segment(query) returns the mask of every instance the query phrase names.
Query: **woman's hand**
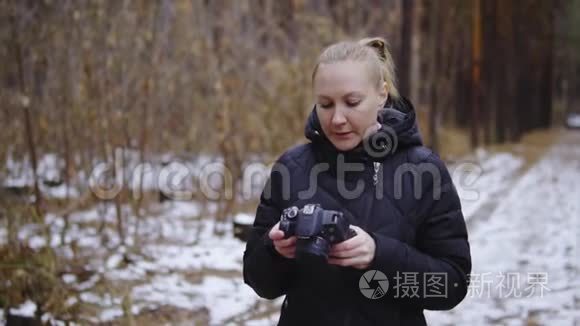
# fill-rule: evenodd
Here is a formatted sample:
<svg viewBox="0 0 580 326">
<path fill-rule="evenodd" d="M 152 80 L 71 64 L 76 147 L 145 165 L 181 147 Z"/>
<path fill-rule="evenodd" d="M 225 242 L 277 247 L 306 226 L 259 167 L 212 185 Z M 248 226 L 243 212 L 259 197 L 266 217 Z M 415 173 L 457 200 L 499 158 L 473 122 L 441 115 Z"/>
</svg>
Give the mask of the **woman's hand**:
<svg viewBox="0 0 580 326">
<path fill-rule="evenodd" d="M 279 254 L 287 258 L 295 258 L 296 243 L 297 239 L 295 235 L 287 239 L 284 239 L 284 232 L 279 229 L 279 221 L 270 231 L 268 235 L 271 240 L 273 240 L 274 247 Z"/>
<path fill-rule="evenodd" d="M 335 245 L 330 249 L 328 263 L 341 266 L 351 266 L 358 269 L 366 269 L 374 259 L 376 246 L 374 239 L 366 232 L 359 227 L 355 226 L 350 227 L 356 231 L 357 235 L 349 239 Z"/>
</svg>

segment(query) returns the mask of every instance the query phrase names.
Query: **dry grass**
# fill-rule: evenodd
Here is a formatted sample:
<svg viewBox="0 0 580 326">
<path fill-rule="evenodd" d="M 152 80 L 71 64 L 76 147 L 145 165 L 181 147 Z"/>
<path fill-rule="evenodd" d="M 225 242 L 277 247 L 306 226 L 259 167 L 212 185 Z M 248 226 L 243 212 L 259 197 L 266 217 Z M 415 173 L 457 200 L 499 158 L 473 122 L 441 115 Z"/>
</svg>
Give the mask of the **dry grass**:
<svg viewBox="0 0 580 326">
<path fill-rule="evenodd" d="M 466 131 L 455 127 L 442 127 L 439 134 L 440 140 L 440 149 L 439 151 L 442 158 L 449 160 L 454 160 L 458 158 L 466 155 L 472 151 L 471 146 L 469 142 L 469 136 Z"/>
<path fill-rule="evenodd" d="M 548 148 L 556 142 L 562 135 L 562 129 L 550 128 L 552 129 L 545 129 L 533 131 L 525 134 L 519 142 L 512 142 L 501 144 L 490 145 L 488 149 L 492 152 L 510 152 L 521 157 L 525 160 L 524 169 L 528 168 L 545 154 Z"/>
<path fill-rule="evenodd" d="M 209 311 L 206 307 L 195 310 L 189 310 L 168 306 L 162 306 L 155 309 L 151 309 L 143 311 L 132 317 L 132 324 L 142 326 L 178 325 L 209 325 Z M 107 325 L 128 325 L 127 320 L 120 320 L 108 323 Z"/>
</svg>

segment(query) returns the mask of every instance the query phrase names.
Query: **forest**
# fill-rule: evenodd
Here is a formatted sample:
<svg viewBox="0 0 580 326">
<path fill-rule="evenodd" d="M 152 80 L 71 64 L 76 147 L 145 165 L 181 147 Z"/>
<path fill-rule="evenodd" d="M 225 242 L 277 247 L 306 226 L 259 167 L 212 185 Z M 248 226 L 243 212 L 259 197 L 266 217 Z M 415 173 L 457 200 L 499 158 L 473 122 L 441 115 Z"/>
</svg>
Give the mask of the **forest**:
<svg viewBox="0 0 580 326">
<path fill-rule="evenodd" d="M 559 138 L 568 116 L 580 113 L 580 0 L 371 0 L 365 1 L 251 0 L 120 0 L 0 0 L 0 267 L 0 322 L 15 323 L 22 315 L 38 324 L 100 323 L 154 325 L 160 322 L 212 324 L 244 323 L 271 315 L 277 304 L 240 296 L 235 314 L 223 315 L 213 312 L 202 289 L 229 280 L 240 281 L 240 260 L 243 243 L 232 236 L 232 222 L 252 218 L 269 165 L 288 147 L 304 142 L 304 123 L 312 107 L 311 71 L 322 48 L 339 40 L 378 36 L 386 38 L 394 58 L 399 92 L 414 104 L 424 143 L 454 166 L 483 153 L 511 152 L 532 138 L 531 157 L 496 168 L 528 170 Z M 192 284 L 191 294 L 178 292 L 185 304 L 151 300 L 156 286 L 180 288 L 173 271 Z M 180 266 L 179 253 L 191 257 Z M 214 262 L 224 258 L 224 267 Z M 565 161 L 578 161 L 579 155 Z"/>
</svg>

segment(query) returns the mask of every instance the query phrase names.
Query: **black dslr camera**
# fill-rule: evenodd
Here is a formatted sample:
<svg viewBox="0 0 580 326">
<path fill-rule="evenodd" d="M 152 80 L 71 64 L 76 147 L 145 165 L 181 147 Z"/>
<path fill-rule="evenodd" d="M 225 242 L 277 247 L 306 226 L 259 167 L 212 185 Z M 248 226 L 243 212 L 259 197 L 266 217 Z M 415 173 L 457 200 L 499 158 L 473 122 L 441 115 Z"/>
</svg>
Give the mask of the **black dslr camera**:
<svg viewBox="0 0 580 326">
<path fill-rule="evenodd" d="M 311 260 L 326 261 L 331 245 L 344 241 L 355 236 L 356 232 L 350 228 L 350 224 L 346 220 L 341 212 L 329 210 L 325 210 L 318 204 L 307 204 L 301 210 L 294 206 L 287 208 L 282 212 L 279 229 L 284 232 L 285 238 L 297 235 L 296 254 L 296 260 Z"/>
</svg>

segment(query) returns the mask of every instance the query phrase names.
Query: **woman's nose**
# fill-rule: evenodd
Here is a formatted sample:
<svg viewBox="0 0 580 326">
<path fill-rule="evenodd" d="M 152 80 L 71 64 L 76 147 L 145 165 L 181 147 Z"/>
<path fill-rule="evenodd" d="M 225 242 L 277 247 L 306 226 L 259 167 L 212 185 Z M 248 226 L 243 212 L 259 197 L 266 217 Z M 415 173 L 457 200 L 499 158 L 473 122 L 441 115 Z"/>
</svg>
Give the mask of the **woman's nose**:
<svg viewBox="0 0 580 326">
<path fill-rule="evenodd" d="M 340 108 L 338 108 L 334 110 L 334 113 L 331 121 L 333 125 L 341 125 L 347 122 L 346 118 L 344 114 Z"/>
</svg>

